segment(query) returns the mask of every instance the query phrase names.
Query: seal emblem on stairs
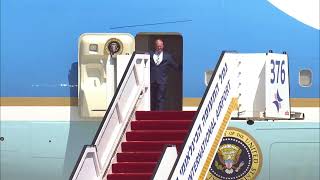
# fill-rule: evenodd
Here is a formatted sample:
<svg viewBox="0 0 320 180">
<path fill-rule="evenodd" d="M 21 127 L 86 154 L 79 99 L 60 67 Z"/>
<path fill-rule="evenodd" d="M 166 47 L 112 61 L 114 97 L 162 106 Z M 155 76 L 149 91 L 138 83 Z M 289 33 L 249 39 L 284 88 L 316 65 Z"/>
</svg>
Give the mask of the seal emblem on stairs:
<svg viewBox="0 0 320 180">
<path fill-rule="evenodd" d="M 221 142 L 215 157 L 212 163 L 208 174 L 205 180 L 220 179 L 234 180 L 243 179 L 254 179 L 259 173 L 261 168 L 262 162 L 262 154 L 259 145 L 251 135 L 243 130 L 236 128 L 228 128 L 225 133 L 223 138 Z"/>
</svg>

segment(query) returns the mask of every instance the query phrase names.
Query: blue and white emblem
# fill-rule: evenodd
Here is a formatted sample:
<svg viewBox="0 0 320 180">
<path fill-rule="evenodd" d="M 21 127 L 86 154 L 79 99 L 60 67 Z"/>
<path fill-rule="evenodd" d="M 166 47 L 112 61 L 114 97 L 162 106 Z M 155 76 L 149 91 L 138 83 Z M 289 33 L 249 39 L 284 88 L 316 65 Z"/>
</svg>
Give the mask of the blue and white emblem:
<svg viewBox="0 0 320 180">
<path fill-rule="evenodd" d="M 277 88 L 277 94 L 276 92 L 274 96 L 275 100 L 273 102 L 275 105 L 277 109 L 277 111 L 278 113 L 281 107 L 281 102 L 284 100 L 280 97 L 279 92 Z"/>
</svg>

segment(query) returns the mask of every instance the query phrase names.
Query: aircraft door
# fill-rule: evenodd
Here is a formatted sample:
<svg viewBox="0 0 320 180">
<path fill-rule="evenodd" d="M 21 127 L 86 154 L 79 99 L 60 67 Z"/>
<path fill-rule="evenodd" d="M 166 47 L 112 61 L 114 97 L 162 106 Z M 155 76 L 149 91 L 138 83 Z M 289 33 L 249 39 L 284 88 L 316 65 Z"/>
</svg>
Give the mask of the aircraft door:
<svg viewBox="0 0 320 180">
<path fill-rule="evenodd" d="M 79 38 L 78 71 L 78 93 L 79 101 L 78 101 L 81 117 L 103 117 L 108 106 L 111 101 L 117 86 L 129 61 L 131 56 L 135 49 L 135 43 L 134 38 L 129 34 L 115 34 L 111 33 L 107 34 L 89 33 L 85 33 Z M 123 55 L 129 58 L 119 58 L 122 62 L 117 62 L 118 57 Z"/>
<path fill-rule="evenodd" d="M 135 38 L 136 42 L 136 51 L 154 51 L 154 41 L 159 38 L 163 40 L 164 44 L 164 51 L 169 53 L 173 58 L 175 62 L 179 65 L 179 70 L 171 68 L 168 73 L 168 79 L 165 98 L 165 110 L 178 110 L 176 111 L 182 110 L 182 106 L 183 90 L 182 91 L 183 74 L 182 70 L 183 64 L 183 40 L 182 36 L 178 33 L 151 33 L 138 33 Z"/>
</svg>

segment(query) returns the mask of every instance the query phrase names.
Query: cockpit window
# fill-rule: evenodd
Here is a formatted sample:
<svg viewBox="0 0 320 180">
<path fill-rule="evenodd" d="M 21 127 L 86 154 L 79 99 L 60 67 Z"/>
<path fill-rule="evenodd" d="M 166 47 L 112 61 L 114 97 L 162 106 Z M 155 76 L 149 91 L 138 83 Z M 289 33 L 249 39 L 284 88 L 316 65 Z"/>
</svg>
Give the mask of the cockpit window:
<svg viewBox="0 0 320 180">
<path fill-rule="evenodd" d="M 302 87 L 310 87 L 312 84 L 312 73 L 310 69 L 303 69 L 299 71 L 299 85 Z"/>
</svg>

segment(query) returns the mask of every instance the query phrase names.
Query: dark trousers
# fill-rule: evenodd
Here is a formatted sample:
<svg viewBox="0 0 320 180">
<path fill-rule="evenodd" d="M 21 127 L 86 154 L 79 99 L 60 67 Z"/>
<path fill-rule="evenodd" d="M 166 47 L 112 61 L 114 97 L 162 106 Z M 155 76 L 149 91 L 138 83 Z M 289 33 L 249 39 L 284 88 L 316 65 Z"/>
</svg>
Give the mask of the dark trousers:
<svg viewBox="0 0 320 180">
<path fill-rule="evenodd" d="M 151 110 L 158 111 L 164 110 L 165 97 L 166 91 L 166 84 L 151 83 Z"/>
</svg>

